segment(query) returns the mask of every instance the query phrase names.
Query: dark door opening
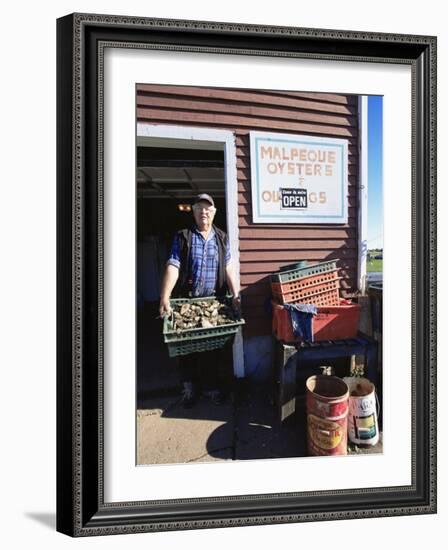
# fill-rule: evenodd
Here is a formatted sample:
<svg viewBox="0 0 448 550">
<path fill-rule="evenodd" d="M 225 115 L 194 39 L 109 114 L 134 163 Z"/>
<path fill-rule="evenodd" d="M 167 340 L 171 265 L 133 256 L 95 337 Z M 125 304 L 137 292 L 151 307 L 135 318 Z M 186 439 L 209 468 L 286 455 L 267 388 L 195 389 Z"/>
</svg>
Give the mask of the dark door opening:
<svg viewBox="0 0 448 550">
<path fill-rule="evenodd" d="M 217 210 L 214 223 L 220 228 L 227 232 L 225 189 L 224 149 L 222 144 L 211 144 L 212 149 L 182 148 L 175 147 L 172 139 L 157 139 L 153 146 L 138 146 L 137 151 L 136 249 L 137 297 L 137 399 L 139 403 L 155 394 L 170 393 L 176 391 L 179 385 L 177 373 L 177 358 L 169 358 L 162 334 L 162 320 L 158 318 L 160 288 L 166 262 L 169 256 L 173 237 L 177 230 L 193 225 L 193 216 L 190 208 L 193 198 L 200 193 L 208 193 L 213 197 Z"/>
</svg>

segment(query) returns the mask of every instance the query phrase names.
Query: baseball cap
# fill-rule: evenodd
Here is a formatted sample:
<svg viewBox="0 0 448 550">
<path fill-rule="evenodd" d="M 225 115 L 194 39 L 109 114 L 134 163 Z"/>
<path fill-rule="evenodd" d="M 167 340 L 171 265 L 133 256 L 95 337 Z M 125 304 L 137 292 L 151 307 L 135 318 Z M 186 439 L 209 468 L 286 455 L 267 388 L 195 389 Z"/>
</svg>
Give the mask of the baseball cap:
<svg viewBox="0 0 448 550">
<path fill-rule="evenodd" d="M 209 195 L 205 193 L 204 193 L 196 196 L 193 202 L 194 205 L 202 200 L 209 202 L 213 207 L 215 206 L 213 198 Z"/>
</svg>

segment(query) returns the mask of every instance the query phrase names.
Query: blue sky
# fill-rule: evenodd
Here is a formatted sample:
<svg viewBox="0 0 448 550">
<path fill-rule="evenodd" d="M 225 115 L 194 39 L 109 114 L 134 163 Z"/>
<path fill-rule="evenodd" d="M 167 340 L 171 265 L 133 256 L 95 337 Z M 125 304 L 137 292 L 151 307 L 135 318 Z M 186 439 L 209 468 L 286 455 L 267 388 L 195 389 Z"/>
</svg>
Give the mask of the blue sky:
<svg viewBox="0 0 448 550">
<path fill-rule="evenodd" d="M 367 237 L 369 249 L 383 247 L 383 206 L 382 175 L 382 142 L 383 120 L 383 98 L 380 96 L 369 96 L 368 99 L 368 235 Z"/>
</svg>

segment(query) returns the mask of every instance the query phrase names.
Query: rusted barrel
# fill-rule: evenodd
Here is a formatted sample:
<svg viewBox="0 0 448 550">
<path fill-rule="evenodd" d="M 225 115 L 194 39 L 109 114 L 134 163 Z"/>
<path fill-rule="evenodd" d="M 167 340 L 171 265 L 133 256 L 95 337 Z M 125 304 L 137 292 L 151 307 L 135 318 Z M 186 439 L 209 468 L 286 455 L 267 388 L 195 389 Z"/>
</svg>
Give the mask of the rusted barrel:
<svg viewBox="0 0 448 550">
<path fill-rule="evenodd" d="M 318 375 L 308 378 L 306 383 L 307 393 L 306 399 L 307 419 L 307 430 L 308 450 L 309 454 L 314 456 L 331 455 L 347 455 L 347 421 L 349 398 L 349 389 L 346 383 L 340 378 L 335 376 Z"/>
</svg>

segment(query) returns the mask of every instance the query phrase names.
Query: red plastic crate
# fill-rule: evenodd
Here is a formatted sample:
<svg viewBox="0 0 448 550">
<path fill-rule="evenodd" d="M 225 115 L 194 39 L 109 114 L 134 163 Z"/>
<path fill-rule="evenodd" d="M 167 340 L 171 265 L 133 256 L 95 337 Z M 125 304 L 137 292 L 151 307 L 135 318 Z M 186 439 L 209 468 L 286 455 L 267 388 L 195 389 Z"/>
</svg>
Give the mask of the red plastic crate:
<svg viewBox="0 0 448 550">
<path fill-rule="evenodd" d="M 342 277 L 338 277 L 337 269 L 330 272 L 314 275 L 283 283 L 275 282 L 270 283 L 273 295 L 276 301 L 281 304 L 290 303 L 309 303 L 318 306 L 339 306 L 339 295 L 340 281 Z"/>
<path fill-rule="evenodd" d="M 358 330 L 360 314 L 360 308 L 359 304 L 348 301 L 341 298 L 338 306 L 329 306 L 317 307 L 317 313 L 313 318 L 313 329 L 314 341 L 347 339 L 356 337 Z M 272 302 L 272 309 L 273 333 L 277 339 L 286 342 L 297 342 L 301 340 L 294 335 L 291 324 L 289 312 L 282 305 Z"/>
</svg>

